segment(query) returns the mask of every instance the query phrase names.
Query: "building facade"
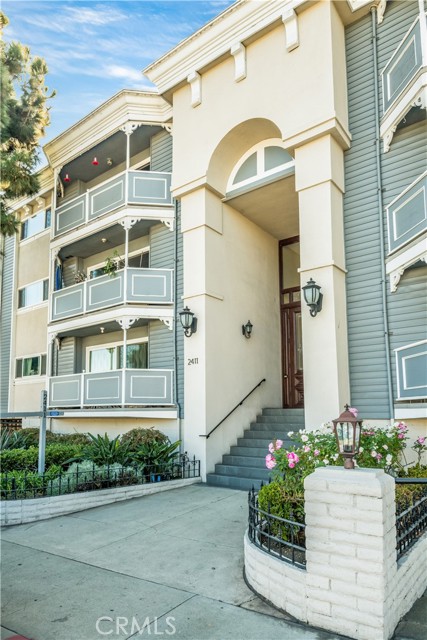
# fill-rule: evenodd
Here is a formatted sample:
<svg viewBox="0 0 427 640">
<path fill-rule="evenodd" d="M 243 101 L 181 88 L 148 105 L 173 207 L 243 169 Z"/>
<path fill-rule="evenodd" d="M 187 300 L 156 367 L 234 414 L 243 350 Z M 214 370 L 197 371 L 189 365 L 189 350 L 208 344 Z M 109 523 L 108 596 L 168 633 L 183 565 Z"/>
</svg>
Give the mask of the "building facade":
<svg viewBox="0 0 427 640">
<path fill-rule="evenodd" d="M 45 147 L 49 166 L 38 198 L 15 204 L 23 218 L 22 239 L 8 239 L 3 263 L 2 360 L 2 411 L 36 410 L 41 389 L 48 388 L 49 407 L 64 414 L 51 419 L 53 429 L 119 433 L 135 426 L 157 426 L 202 461 L 203 475 L 211 471 L 265 408 L 284 408 L 287 422 L 303 415 L 307 429 L 338 416 L 346 402 L 358 407 L 364 420 L 376 424 L 404 418 L 415 436 L 427 432 L 427 320 L 425 99 L 427 70 L 425 2 L 350 0 L 346 2 L 265 1 L 241 0 L 145 70 L 158 93 L 121 92 Z M 312 279 L 321 287 L 322 305 L 315 316 L 305 303 L 302 288 Z M 197 331 L 184 338 L 178 314 L 186 306 L 197 316 Z M 253 329 L 249 339 L 242 329 L 249 319 Z"/>
</svg>

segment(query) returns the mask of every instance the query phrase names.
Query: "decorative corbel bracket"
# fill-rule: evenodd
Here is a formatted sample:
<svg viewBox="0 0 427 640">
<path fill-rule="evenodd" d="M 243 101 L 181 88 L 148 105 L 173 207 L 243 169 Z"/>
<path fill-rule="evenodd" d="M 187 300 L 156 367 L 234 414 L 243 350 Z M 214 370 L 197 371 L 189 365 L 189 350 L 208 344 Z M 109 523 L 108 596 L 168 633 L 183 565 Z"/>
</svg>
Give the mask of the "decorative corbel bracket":
<svg viewBox="0 0 427 640">
<path fill-rule="evenodd" d="M 122 330 L 127 330 L 131 328 L 131 327 L 135 322 L 139 318 L 134 318 L 122 317 L 124 318 L 120 318 L 116 319 Z"/>
<path fill-rule="evenodd" d="M 297 15 L 294 9 L 290 9 L 282 14 L 282 20 L 285 27 L 286 47 L 288 51 L 291 51 L 299 46 L 299 41 L 298 20 Z"/>
<path fill-rule="evenodd" d="M 174 329 L 173 328 L 173 318 L 171 317 L 160 317 L 159 320 L 164 323 L 166 327 L 170 330 Z"/>
<path fill-rule="evenodd" d="M 234 57 L 235 71 L 234 79 L 237 83 L 245 78 L 247 74 L 246 63 L 246 47 L 241 43 L 237 43 L 232 46 L 230 51 L 232 56 Z"/>
<path fill-rule="evenodd" d="M 201 91 L 201 76 L 196 70 L 187 76 L 187 81 L 189 82 L 191 90 L 191 105 L 193 108 L 201 104 L 202 100 Z"/>
<path fill-rule="evenodd" d="M 167 219 L 160 219 L 160 222 L 164 224 L 170 231 L 173 231 L 174 229 L 174 220 L 169 218 Z"/>
<path fill-rule="evenodd" d="M 124 124 L 124 125 L 120 127 L 120 130 L 124 132 L 127 136 L 129 136 L 139 127 L 141 123 L 137 123 L 129 121 Z"/>
<path fill-rule="evenodd" d="M 384 14 L 386 9 L 387 0 L 380 0 L 377 6 L 377 23 L 380 24 L 382 23 L 384 18 Z"/>
</svg>

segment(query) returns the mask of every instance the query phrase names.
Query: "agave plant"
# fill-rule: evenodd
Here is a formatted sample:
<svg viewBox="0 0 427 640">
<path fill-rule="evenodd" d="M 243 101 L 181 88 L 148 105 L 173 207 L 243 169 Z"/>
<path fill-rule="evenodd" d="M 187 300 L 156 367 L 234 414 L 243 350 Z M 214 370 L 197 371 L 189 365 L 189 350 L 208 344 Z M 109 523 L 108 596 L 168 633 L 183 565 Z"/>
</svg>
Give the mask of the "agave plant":
<svg viewBox="0 0 427 640">
<path fill-rule="evenodd" d="M 148 442 L 142 445 L 135 451 L 131 453 L 133 462 L 141 466 L 148 467 L 154 472 L 165 470 L 173 462 L 176 457 L 177 453 L 176 449 L 180 446 L 181 441 L 177 441 L 172 444 L 169 439 L 165 442 L 160 442 L 156 441 Z"/>
<path fill-rule="evenodd" d="M 88 435 L 91 441 L 87 446 L 84 446 L 80 454 L 66 462 L 73 462 L 81 460 L 87 460 L 99 466 L 106 465 L 111 465 L 116 463 L 121 464 L 127 464 L 129 461 L 129 450 L 127 445 L 120 442 L 120 436 L 117 436 L 111 440 L 106 432 L 104 436 L 89 434 Z"/>
<path fill-rule="evenodd" d="M 25 434 L 20 431 L 13 431 L 7 429 L 0 431 L 0 450 L 15 449 L 25 449 L 27 444 Z"/>
</svg>

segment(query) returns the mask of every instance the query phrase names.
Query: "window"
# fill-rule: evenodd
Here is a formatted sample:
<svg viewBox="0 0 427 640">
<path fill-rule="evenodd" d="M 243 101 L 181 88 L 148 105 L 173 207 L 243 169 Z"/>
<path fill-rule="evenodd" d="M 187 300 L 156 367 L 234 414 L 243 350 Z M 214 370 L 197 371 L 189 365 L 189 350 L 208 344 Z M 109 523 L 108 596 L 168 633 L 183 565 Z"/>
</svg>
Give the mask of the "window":
<svg viewBox="0 0 427 640">
<path fill-rule="evenodd" d="M 101 372 L 110 371 L 123 368 L 123 344 L 116 344 L 107 346 L 89 348 L 88 359 L 88 370 L 91 372 Z M 125 368 L 138 369 L 146 369 L 148 366 L 148 340 L 142 340 L 127 344 L 126 353 L 127 354 Z"/>
<path fill-rule="evenodd" d="M 39 281 L 26 286 L 26 287 L 19 289 L 18 294 L 18 308 L 23 308 L 33 306 L 39 304 L 48 299 L 49 283 L 48 279 Z"/>
<path fill-rule="evenodd" d="M 294 172 L 294 158 L 284 149 L 280 140 L 270 139 L 257 144 L 244 154 L 231 173 L 227 188 L 227 193 L 242 187 L 249 187 L 260 184 L 271 179 L 278 179 Z"/>
<path fill-rule="evenodd" d="M 20 378 L 24 377 L 46 375 L 46 354 L 42 354 L 40 355 L 32 356 L 16 359 L 16 378 Z"/>
<path fill-rule="evenodd" d="M 50 227 L 51 221 L 51 209 L 47 209 L 46 211 L 42 211 L 31 217 L 23 221 L 21 227 L 21 241 L 28 238 L 39 233 L 45 229 Z"/>
</svg>

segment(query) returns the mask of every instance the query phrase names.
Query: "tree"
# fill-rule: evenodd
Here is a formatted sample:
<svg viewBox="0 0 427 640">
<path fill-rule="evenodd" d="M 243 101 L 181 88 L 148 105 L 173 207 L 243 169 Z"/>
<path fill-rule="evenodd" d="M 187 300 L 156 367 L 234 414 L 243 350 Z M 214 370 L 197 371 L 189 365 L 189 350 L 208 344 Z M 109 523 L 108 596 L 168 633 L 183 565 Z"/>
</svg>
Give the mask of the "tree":
<svg viewBox="0 0 427 640">
<path fill-rule="evenodd" d="M 45 78 L 48 71 L 46 62 L 38 56 L 32 56 L 28 47 L 17 42 L 4 43 L 3 38 L 0 43 L 1 69 L 0 101 L 1 107 L 0 167 L 1 173 L 0 207 L 1 211 L 1 234 L 12 235 L 17 231 L 19 223 L 13 212 L 9 209 L 7 202 L 16 198 L 35 194 L 39 189 L 39 182 L 35 171 L 38 161 L 39 139 L 45 135 L 45 129 L 50 122 L 48 100 L 54 97 L 55 91 L 48 95 L 48 90 L 45 84 Z M 9 22 L 8 18 L 0 11 L 0 36 Z"/>
</svg>

